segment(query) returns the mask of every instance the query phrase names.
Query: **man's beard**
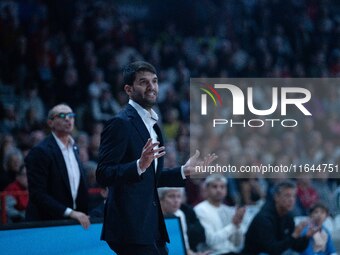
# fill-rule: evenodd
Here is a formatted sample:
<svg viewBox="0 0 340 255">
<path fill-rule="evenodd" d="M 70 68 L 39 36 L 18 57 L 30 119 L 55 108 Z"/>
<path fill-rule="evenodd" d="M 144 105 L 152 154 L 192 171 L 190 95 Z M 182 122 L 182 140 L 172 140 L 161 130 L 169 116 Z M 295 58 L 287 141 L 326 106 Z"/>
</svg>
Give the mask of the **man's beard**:
<svg viewBox="0 0 340 255">
<path fill-rule="evenodd" d="M 132 99 L 135 101 L 144 108 L 147 109 L 151 109 L 157 102 L 157 100 L 150 100 L 145 97 L 141 98 Z"/>
<path fill-rule="evenodd" d="M 145 101 L 144 102 L 144 106 L 143 107 L 147 109 L 151 109 L 156 103 L 156 101 L 153 101 L 147 100 Z"/>
</svg>

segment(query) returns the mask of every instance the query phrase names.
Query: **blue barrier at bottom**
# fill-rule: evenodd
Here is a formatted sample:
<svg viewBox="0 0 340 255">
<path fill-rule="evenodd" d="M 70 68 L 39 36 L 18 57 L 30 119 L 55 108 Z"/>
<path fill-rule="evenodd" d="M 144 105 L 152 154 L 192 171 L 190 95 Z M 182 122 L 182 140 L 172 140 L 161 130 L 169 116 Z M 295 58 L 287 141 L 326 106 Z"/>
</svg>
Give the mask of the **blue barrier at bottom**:
<svg viewBox="0 0 340 255">
<path fill-rule="evenodd" d="M 46 224 L 37 224 L 35 225 L 30 223 L 28 224 L 23 224 L 13 225 L 9 228 L 3 227 L 0 228 L 0 240 L 1 254 L 4 255 L 34 255 L 91 255 L 95 254 L 110 255 L 114 254 L 105 242 L 100 240 L 100 236 L 102 225 L 102 223 L 93 223 L 88 230 L 84 230 L 80 225 L 70 225 L 46 226 Z M 174 217 L 165 219 L 171 242 L 168 246 L 169 250 L 169 255 L 185 255 L 185 251 L 182 232 L 179 219 Z M 55 223 L 59 225 L 64 223 Z"/>
</svg>

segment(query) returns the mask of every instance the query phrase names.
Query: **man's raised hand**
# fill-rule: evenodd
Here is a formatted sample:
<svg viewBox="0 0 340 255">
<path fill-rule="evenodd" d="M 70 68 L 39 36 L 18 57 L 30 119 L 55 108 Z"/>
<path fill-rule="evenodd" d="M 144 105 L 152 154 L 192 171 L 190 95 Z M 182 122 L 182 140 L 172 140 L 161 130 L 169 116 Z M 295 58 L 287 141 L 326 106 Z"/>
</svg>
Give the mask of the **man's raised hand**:
<svg viewBox="0 0 340 255">
<path fill-rule="evenodd" d="M 215 160 L 219 157 L 213 153 L 214 154 L 209 154 L 202 160 L 199 159 L 200 153 L 197 149 L 196 152 L 191 158 L 190 156 L 189 160 L 185 163 L 184 168 L 184 173 L 187 177 L 196 172 L 195 171 L 196 167 L 200 167 L 200 168 L 208 166 Z"/>
<path fill-rule="evenodd" d="M 147 142 L 143 148 L 141 156 L 139 160 L 139 165 L 140 169 L 145 170 L 149 167 L 154 159 L 159 158 L 165 155 L 165 148 L 164 146 L 160 147 L 158 147 L 160 143 L 158 142 L 153 143 L 151 138 L 149 138 Z"/>
</svg>

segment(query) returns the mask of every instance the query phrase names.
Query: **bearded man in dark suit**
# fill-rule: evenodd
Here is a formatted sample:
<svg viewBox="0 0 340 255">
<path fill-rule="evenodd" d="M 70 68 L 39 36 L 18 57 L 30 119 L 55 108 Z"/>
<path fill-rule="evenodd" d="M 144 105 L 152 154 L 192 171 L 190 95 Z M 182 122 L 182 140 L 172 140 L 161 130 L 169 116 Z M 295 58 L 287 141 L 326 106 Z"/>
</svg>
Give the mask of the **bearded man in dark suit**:
<svg viewBox="0 0 340 255">
<path fill-rule="evenodd" d="M 103 230 L 101 238 L 107 242 L 113 251 L 120 255 L 139 255 L 168 254 L 166 244 L 169 240 L 157 192 L 157 187 L 169 186 L 174 187 L 184 186 L 185 179 L 198 163 L 199 152 L 189 159 L 184 166 L 171 169 L 163 169 L 165 150 L 161 130 L 157 124 L 158 116 L 152 108 L 156 103 L 158 92 L 158 79 L 155 68 L 149 63 L 142 61 L 130 63 L 124 70 L 124 89 L 130 99 L 126 108 L 107 123 L 101 136 L 101 143 L 99 153 L 99 161 L 96 173 L 98 183 L 109 187 L 109 193 L 105 207 Z M 209 155 L 205 162 L 209 163 L 215 159 L 216 155 Z"/>
</svg>

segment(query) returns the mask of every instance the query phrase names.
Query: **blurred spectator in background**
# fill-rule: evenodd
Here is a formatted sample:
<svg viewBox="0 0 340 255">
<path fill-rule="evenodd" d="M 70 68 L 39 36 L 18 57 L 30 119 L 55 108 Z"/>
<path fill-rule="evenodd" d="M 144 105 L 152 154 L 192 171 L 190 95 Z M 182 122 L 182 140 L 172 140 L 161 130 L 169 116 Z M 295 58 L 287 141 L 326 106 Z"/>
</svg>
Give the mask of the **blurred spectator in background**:
<svg viewBox="0 0 340 255">
<path fill-rule="evenodd" d="M 207 177 L 205 181 L 206 194 L 207 199 L 194 207 L 194 209 L 199 219 L 205 230 L 206 238 L 206 242 L 209 248 L 216 254 L 237 254 L 242 249 L 244 240 L 245 229 L 242 223 L 245 212 L 245 207 L 239 207 L 235 208 L 227 206 L 223 202 L 227 194 L 227 180 L 224 176 L 217 174 L 212 174 Z"/>
<path fill-rule="evenodd" d="M 316 255 L 314 254 L 323 255 L 338 255 L 334 246 L 331 234 L 327 228 L 323 224 L 328 216 L 329 212 L 328 208 L 322 203 L 318 202 L 312 206 L 309 213 L 310 217 L 310 224 L 303 229 L 301 236 L 305 236 L 308 232 L 310 227 L 319 229 L 309 238 L 309 242 L 307 248 L 300 255 Z"/>
<path fill-rule="evenodd" d="M 2 120 L 0 120 L 0 132 L 3 133 L 13 133 L 17 130 L 19 126 L 19 122 L 18 113 L 16 112 L 15 105 L 13 104 L 9 104 L 4 106 L 4 116 Z"/>
<path fill-rule="evenodd" d="M 97 163 L 93 161 L 85 161 L 87 162 L 83 162 L 85 175 L 86 179 L 87 186 L 90 188 L 97 188 L 98 186 L 98 184 L 96 180 L 96 175 Z"/>
<path fill-rule="evenodd" d="M 98 205 L 91 210 L 89 214 L 90 218 L 93 219 L 98 218 L 103 219 L 104 217 L 104 209 L 107 197 L 108 197 L 108 187 L 100 187 L 100 195 L 102 199 L 103 200 L 99 202 L 99 205 Z"/>
<path fill-rule="evenodd" d="M 97 69 L 94 74 L 94 76 L 93 81 L 89 84 L 88 89 L 88 93 L 90 98 L 99 98 L 105 89 L 106 90 L 110 90 L 110 86 L 104 79 L 104 74 L 102 70 L 98 69 Z"/>
<path fill-rule="evenodd" d="M 87 162 L 83 162 L 84 169 L 86 180 L 87 186 L 89 189 L 93 189 L 97 190 L 100 188 L 101 188 L 98 184 L 96 180 L 96 176 L 95 174 L 97 166 L 97 162 L 89 160 L 85 161 Z M 94 193 L 96 194 L 92 194 L 89 198 L 89 208 L 93 208 L 96 206 L 102 201 L 103 197 L 101 193 Z"/>
<path fill-rule="evenodd" d="M 277 184 L 274 189 L 274 200 L 268 201 L 252 221 L 247 231 L 245 238 L 245 246 L 242 254 L 257 254 L 261 253 L 276 254 L 281 254 L 290 249 L 301 252 L 307 247 L 309 237 L 310 237 L 317 231 L 310 228 L 304 237 L 299 237 L 304 227 L 309 223 L 303 222 L 296 226 L 295 225 L 293 217 L 290 213 L 294 207 L 296 200 L 296 185 L 289 181 L 284 181 Z"/>
<path fill-rule="evenodd" d="M 100 134 L 96 134 L 98 133 L 94 134 L 90 137 L 90 142 L 88 150 L 89 150 L 89 158 L 91 161 L 98 162 L 98 160 L 99 148 L 101 139 Z"/>
<path fill-rule="evenodd" d="M 88 209 L 88 192 L 83 168 L 79 158 L 77 148 L 71 135 L 74 127 L 74 121 L 75 115 L 70 107 L 64 104 L 55 105 L 49 112 L 47 122 L 52 132 L 49 136 L 31 150 L 25 159 L 27 169 L 30 198 L 26 216 L 27 220 L 33 221 L 46 220 L 54 220 L 68 218 L 77 220 L 85 229 L 91 224 L 87 215 Z"/>
<path fill-rule="evenodd" d="M 80 106 L 85 97 L 85 91 L 81 83 L 80 85 L 78 77 L 79 75 L 77 69 L 73 67 L 69 67 L 71 68 L 66 69 L 64 73 L 63 74 L 63 78 L 60 85 L 57 88 L 57 94 L 56 92 L 57 101 L 62 102 L 64 102 L 69 105 L 75 108 Z"/>
<path fill-rule="evenodd" d="M 22 153 L 18 148 L 14 148 L 10 150 L 5 154 L 3 165 L 3 170 L 1 173 L 0 184 L 1 182 L 0 190 L 2 190 L 9 184 L 15 180 L 16 176 L 24 162 Z"/>
<path fill-rule="evenodd" d="M 119 104 L 117 102 L 112 96 L 112 94 L 109 89 L 102 89 L 99 94 L 98 97 L 92 97 L 91 100 L 91 111 L 92 119 L 97 122 L 101 122 L 103 123 L 111 118 L 118 113 L 121 108 Z"/>
<path fill-rule="evenodd" d="M 256 178 L 252 177 L 254 178 L 239 178 L 237 179 L 239 187 L 240 195 L 240 203 L 243 205 L 253 205 L 257 203 L 259 201 L 264 199 L 265 197 L 264 193 L 262 189 L 260 181 Z"/>
<path fill-rule="evenodd" d="M 203 252 L 196 252 L 192 251 L 197 249 L 197 247 L 191 247 L 189 241 L 189 234 L 196 234 L 196 236 L 191 238 L 198 238 L 196 237 L 204 235 L 204 230 L 201 225 L 201 233 L 192 233 L 194 232 L 189 233 L 188 221 L 184 212 L 180 208 L 183 201 L 183 196 L 184 188 L 158 188 L 158 193 L 160 200 L 162 212 L 165 217 L 174 216 L 179 217 L 181 222 L 183 233 L 185 244 L 187 251 L 187 255 L 202 255 L 209 254 L 209 251 Z M 204 238 L 202 241 L 204 242 Z"/>
<path fill-rule="evenodd" d="M 30 109 L 34 109 L 35 115 L 36 120 L 40 122 L 44 121 L 45 113 L 45 106 L 43 100 L 39 95 L 39 93 L 38 88 L 34 87 L 34 88 L 27 89 L 26 94 L 20 100 L 20 108 L 21 116 L 25 116 Z"/>
<path fill-rule="evenodd" d="M 104 73 L 101 69 L 97 69 L 94 74 L 93 81 L 89 85 L 88 89 L 88 93 L 90 101 L 89 110 L 88 108 L 89 114 L 89 118 L 94 121 L 103 123 L 107 120 L 111 118 L 118 113 L 121 107 L 112 94 L 110 85 L 104 79 Z"/>
<path fill-rule="evenodd" d="M 8 222 L 19 222 L 25 220 L 25 214 L 28 203 L 28 185 L 26 171 L 26 167 L 23 165 L 21 165 L 18 172 L 16 174 L 15 181 L 9 184 L 3 191 L 7 193 L 6 200 L 6 204 L 7 218 Z"/>
<path fill-rule="evenodd" d="M 42 130 L 31 131 L 29 138 L 31 148 L 32 147 L 36 145 L 42 141 L 46 136 L 45 132 Z M 26 153 L 25 155 L 27 155 Z"/>
<path fill-rule="evenodd" d="M 319 197 L 319 196 L 316 190 L 312 185 L 312 182 L 310 177 L 305 174 L 303 176 L 299 176 L 296 181 L 297 185 L 297 207 L 298 205 L 300 211 L 300 215 L 308 215 L 308 213 L 312 206 L 318 201 Z"/>
<path fill-rule="evenodd" d="M 177 136 L 179 131 L 180 126 L 179 115 L 178 110 L 175 108 L 168 108 L 165 112 L 164 124 L 163 126 L 165 139 L 168 141 L 170 140 L 174 140 Z"/>
<path fill-rule="evenodd" d="M 1 166 L 0 164 L 1 169 L 3 169 L 4 159 L 8 152 L 16 148 L 16 141 L 13 135 L 9 134 L 0 134 L 1 141 L 0 150 L 0 154 Z"/>
<path fill-rule="evenodd" d="M 37 110 L 34 106 L 30 106 L 25 112 L 21 123 L 20 124 L 20 129 L 21 131 L 25 131 L 25 133 L 29 133 L 36 130 L 41 130 L 43 127 L 43 123 L 41 119 L 39 118 L 37 114 L 38 114 Z"/>
<path fill-rule="evenodd" d="M 339 216 L 340 214 L 340 186 L 338 186 L 336 190 L 335 190 L 333 195 L 332 198 L 333 205 L 334 209 L 333 208 L 335 216 Z"/>
<path fill-rule="evenodd" d="M 319 173 L 315 173 L 314 177 L 316 177 L 312 179 L 312 185 L 316 191 L 318 195 L 318 201 L 322 201 L 323 204 L 328 208 L 329 214 L 333 217 L 335 216 L 333 196 L 334 192 L 336 188 L 336 184 L 334 179 L 329 178 L 329 173 L 327 172 L 317 172 Z M 327 162 L 329 161 L 325 161 L 323 162 Z"/>
</svg>

